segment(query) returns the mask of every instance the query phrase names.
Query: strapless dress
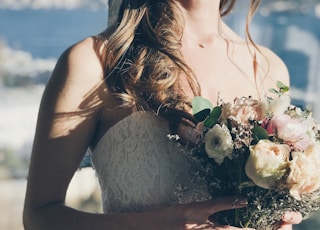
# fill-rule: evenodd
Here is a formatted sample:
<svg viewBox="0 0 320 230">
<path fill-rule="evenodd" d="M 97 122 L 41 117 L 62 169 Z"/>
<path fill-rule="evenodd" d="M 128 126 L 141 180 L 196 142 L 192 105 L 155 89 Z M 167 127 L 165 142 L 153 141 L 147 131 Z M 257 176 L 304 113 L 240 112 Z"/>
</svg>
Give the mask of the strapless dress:
<svg viewBox="0 0 320 230">
<path fill-rule="evenodd" d="M 92 152 L 92 162 L 96 172 L 100 185 L 104 212 L 108 213 L 113 212 L 134 212 L 143 211 L 172 204 L 204 200 L 210 198 L 207 189 L 206 183 L 198 177 L 199 165 L 195 164 L 187 155 L 185 151 L 189 151 L 175 141 L 168 138 L 168 134 L 170 134 L 168 122 L 164 119 L 150 112 L 139 111 L 131 114 L 111 127 L 100 140 L 95 148 Z"/>
</svg>

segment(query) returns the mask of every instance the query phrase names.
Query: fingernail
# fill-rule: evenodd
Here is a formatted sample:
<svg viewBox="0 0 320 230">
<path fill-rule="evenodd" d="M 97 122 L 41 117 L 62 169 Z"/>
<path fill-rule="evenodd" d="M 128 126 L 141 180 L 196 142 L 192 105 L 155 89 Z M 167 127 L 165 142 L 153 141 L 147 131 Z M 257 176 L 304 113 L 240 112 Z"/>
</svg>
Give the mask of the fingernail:
<svg viewBox="0 0 320 230">
<path fill-rule="evenodd" d="M 290 221 L 292 219 L 292 215 L 289 213 L 285 213 L 282 219 L 284 221 Z"/>
<path fill-rule="evenodd" d="M 243 198 L 236 198 L 233 202 L 233 206 L 246 206 L 248 204 L 247 199 Z"/>
<path fill-rule="evenodd" d="M 247 199 L 243 198 L 239 198 L 239 204 L 242 205 L 247 205 L 248 203 Z"/>
</svg>

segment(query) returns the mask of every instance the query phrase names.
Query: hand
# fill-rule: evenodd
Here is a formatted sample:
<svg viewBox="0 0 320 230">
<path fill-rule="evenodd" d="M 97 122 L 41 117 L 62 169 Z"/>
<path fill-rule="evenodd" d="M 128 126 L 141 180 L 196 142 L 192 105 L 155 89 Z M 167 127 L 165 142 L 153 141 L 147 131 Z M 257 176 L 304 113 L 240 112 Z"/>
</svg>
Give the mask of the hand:
<svg viewBox="0 0 320 230">
<path fill-rule="evenodd" d="M 292 230 L 292 225 L 295 224 L 299 224 L 302 220 L 302 215 L 298 212 L 287 212 L 283 217 L 281 222 L 279 224 L 275 229 L 280 230 Z"/>
<path fill-rule="evenodd" d="M 178 210 L 170 210 L 174 212 L 173 216 L 174 215 L 180 215 L 175 217 L 175 219 L 181 219 L 181 213 L 183 216 L 183 221 L 184 229 L 189 230 L 194 230 L 198 229 L 203 230 L 235 229 L 240 229 L 235 227 L 229 226 L 222 226 L 216 223 L 214 223 L 208 220 L 209 216 L 215 213 L 226 210 L 237 208 L 244 208 L 247 204 L 247 200 L 243 198 L 229 197 L 222 197 L 220 198 L 216 198 L 206 201 L 192 203 L 186 204 L 178 205 Z M 246 230 L 250 230 L 248 227 Z"/>
</svg>

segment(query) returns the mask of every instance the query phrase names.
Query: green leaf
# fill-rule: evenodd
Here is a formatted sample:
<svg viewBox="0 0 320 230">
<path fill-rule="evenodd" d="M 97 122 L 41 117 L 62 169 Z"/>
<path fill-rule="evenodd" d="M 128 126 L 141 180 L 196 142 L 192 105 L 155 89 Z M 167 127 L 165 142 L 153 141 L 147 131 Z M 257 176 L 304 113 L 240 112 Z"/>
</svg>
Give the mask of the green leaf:
<svg viewBox="0 0 320 230">
<path fill-rule="evenodd" d="M 283 87 L 286 87 L 286 85 L 283 85 L 285 84 L 280 81 L 277 81 L 276 84 L 279 89 Z"/>
<path fill-rule="evenodd" d="M 278 82 L 276 83 L 278 88 L 279 88 L 279 89 L 281 93 L 285 93 L 289 91 L 289 87 L 285 85 L 280 81 L 276 81 Z"/>
<path fill-rule="evenodd" d="M 253 137 L 255 142 L 257 142 L 262 139 L 269 139 L 269 137 L 268 133 L 265 129 L 260 126 L 257 126 L 255 127 L 251 130 L 252 132 Z"/>
<path fill-rule="evenodd" d="M 204 125 L 206 127 L 210 128 L 214 126 L 218 121 L 218 120 L 220 117 L 222 112 L 222 108 L 219 106 L 217 106 L 213 108 L 208 118 L 205 120 Z"/>
<path fill-rule="evenodd" d="M 276 94 L 279 94 L 279 91 L 275 90 L 277 89 L 272 88 L 268 90 L 270 91 L 269 92 Z"/>
<path fill-rule="evenodd" d="M 199 113 L 194 114 L 195 119 L 200 122 L 204 121 L 210 114 L 211 109 L 210 111 L 210 109 L 205 109 L 198 112 Z"/>
<path fill-rule="evenodd" d="M 192 103 L 192 107 L 193 113 L 194 115 L 202 111 L 203 110 L 209 109 L 211 112 L 211 110 L 213 106 L 211 102 L 205 98 L 204 98 L 200 96 L 197 96 L 193 98 Z"/>
</svg>

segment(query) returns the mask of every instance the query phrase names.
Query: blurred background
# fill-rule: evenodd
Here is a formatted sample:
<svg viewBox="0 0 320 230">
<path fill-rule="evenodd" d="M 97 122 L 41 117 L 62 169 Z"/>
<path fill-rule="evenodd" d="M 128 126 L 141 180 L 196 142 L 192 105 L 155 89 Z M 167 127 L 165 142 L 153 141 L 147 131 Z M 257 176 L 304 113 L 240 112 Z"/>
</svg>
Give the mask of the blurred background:
<svg viewBox="0 0 320 230">
<path fill-rule="evenodd" d="M 22 211 L 29 160 L 40 98 L 58 57 L 65 49 L 74 43 L 90 35 L 97 34 L 107 26 L 108 16 L 108 0 L 0 0 L 0 229 L 7 230 L 22 230 Z M 295 103 L 312 110 L 316 118 L 320 120 L 320 103 L 319 99 L 320 79 L 320 0 L 289 0 L 285 1 L 269 0 L 262 0 L 262 4 L 254 19 L 250 30 L 255 42 L 269 47 L 282 58 L 287 65 L 291 76 L 291 94 Z M 102 212 L 99 204 L 100 196 L 94 171 L 88 167 L 78 171 L 69 188 L 67 199 L 69 205 L 93 212 Z M 224 20 L 235 30 L 243 36 L 244 30 L 245 17 L 249 1 L 238 0 L 236 10 Z M 296 227 L 295 230 L 309 230 L 320 229 L 320 213 L 316 214 Z"/>
</svg>

